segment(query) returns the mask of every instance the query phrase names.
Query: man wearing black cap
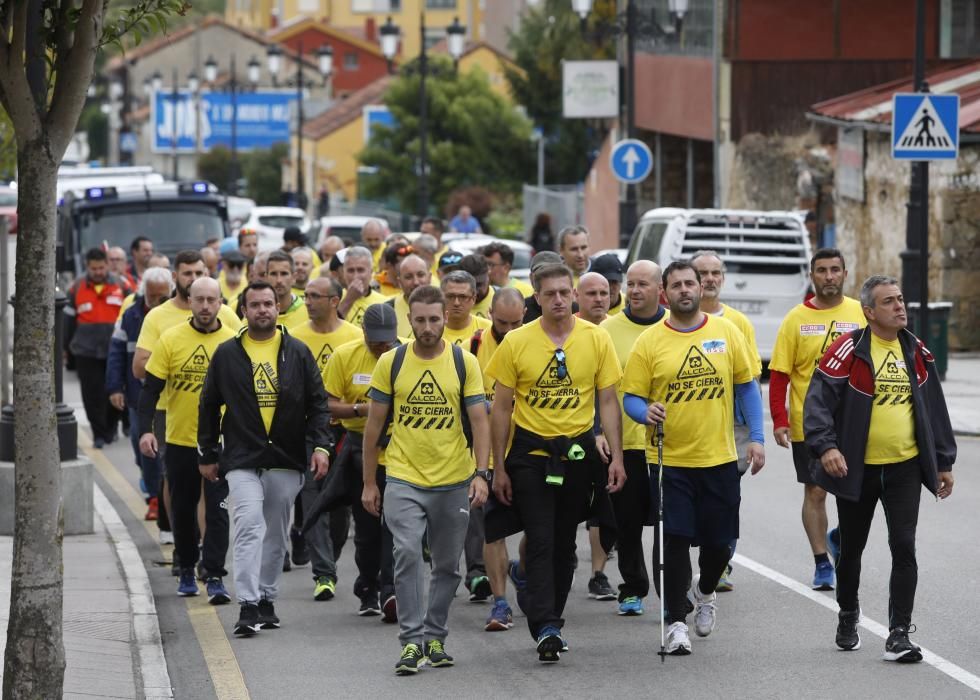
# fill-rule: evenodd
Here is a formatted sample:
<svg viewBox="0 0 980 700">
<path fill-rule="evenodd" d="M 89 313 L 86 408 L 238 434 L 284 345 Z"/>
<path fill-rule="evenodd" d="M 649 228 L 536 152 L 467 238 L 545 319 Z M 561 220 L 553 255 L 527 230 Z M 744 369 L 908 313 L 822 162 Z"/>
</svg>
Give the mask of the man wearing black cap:
<svg viewBox="0 0 980 700">
<path fill-rule="evenodd" d="M 624 307 L 624 298 L 621 291 L 624 272 L 623 264 L 615 253 L 608 253 L 597 257 L 593 259 L 590 270 L 605 277 L 609 284 L 609 294 L 610 302 L 607 315 L 611 316 L 621 312 Z"/>
<path fill-rule="evenodd" d="M 463 258 L 463 254 L 457 251 L 447 250 L 438 257 L 437 262 L 437 272 L 440 279 L 449 273 L 460 269 L 460 264 Z"/>
<path fill-rule="evenodd" d="M 222 254 L 222 267 L 218 277 L 219 284 L 222 296 L 226 304 L 231 304 L 236 301 L 238 296 L 245 287 L 246 283 L 243 272 L 246 260 L 239 250 L 234 249 Z"/>
<path fill-rule="evenodd" d="M 288 253 L 295 248 L 300 247 L 308 246 L 308 240 L 305 234 L 297 227 L 293 226 L 289 226 L 284 229 L 283 236 L 283 244 L 282 249 Z"/>
</svg>

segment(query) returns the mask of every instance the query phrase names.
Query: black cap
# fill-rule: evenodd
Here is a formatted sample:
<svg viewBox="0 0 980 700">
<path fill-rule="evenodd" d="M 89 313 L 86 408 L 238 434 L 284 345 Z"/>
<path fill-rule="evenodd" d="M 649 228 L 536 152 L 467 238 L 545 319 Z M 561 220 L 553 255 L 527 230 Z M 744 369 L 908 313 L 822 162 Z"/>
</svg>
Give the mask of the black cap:
<svg viewBox="0 0 980 700">
<path fill-rule="evenodd" d="M 301 245 L 307 245 L 307 238 L 297 226 L 289 226 L 284 229 L 283 236 L 284 242 L 297 242 Z"/>
<path fill-rule="evenodd" d="M 449 250 L 439 257 L 438 266 L 439 269 L 450 266 L 458 266 L 462 260 L 464 256 L 463 254 L 457 251 Z"/>
<path fill-rule="evenodd" d="M 222 254 L 221 259 L 223 263 L 231 265 L 245 265 L 246 259 L 242 253 L 237 248 Z"/>
<path fill-rule="evenodd" d="M 601 275 L 611 282 L 622 282 L 624 273 L 623 265 L 618 256 L 614 253 L 608 253 L 597 257 L 593 259 L 589 271 L 597 273 Z"/>
<path fill-rule="evenodd" d="M 394 343 L 398 341 L 397 328 L 398 322 L 394 307 L 386 303 L 380 303 L 369 306 L 362 317 L 362 327 L 368 342 L 375 342 Z"/>
</svg>

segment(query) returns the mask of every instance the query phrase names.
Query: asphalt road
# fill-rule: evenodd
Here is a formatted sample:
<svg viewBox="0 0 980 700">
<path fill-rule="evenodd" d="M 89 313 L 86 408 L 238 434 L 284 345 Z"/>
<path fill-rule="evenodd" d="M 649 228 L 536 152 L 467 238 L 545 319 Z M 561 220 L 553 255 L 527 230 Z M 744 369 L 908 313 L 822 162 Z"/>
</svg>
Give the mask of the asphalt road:
<svg viewBox="0 0 980 700">
<path fill-rule="evenodd" d="M 230 639 L 196 634 L 187 603 L 175 595 L 176 584 L 146 528 L 110 493 L 144 556 L 156 596 L 167 659 L 177 698 L 237 697 L 221 684 L 217 693 L 211 678 L 238 665 L 251 698 L 432 696 L 483 697 L 490 695 L 591 697 L 675 692 L 707 697 L 968 697 L 976 694 L 967 684 L 980 684 L 980 628 L 975 623 L 980 562 L 976 534 L 980 529 L 980 440 L 962 438 L 954 494 L 947 502 L 937 503 L 924 492 L 918 536 L 919 580 L 913 640 L 935 654 L 933 662 L 903 667 L 880 660 L 885 641 L 862 627 L 862 649 L 848 653 L 835 650 L 836 613 L 806 595 L 813 565 L 800 520 L 802 488 L 796 484 L 790 453 L 769 443 L 767 467 L 757 476 L 743 479 L 742 534 L 737 553 L 748 559 L 734 569 L 735 591 L 719 595 L 718 627 L 708 639 L 693 638 L 693 655 L 659 660 L 659 618 L 649 611 L 639 618 L 618 618 L 615 602 L 598 602 L 587 598 L 588 542 L 584 528 L 578 537 L 580 564 L 566 614 L 565 635 L 572 648 L 556 666 L 540 666 L 523 616 L 517 613 L 513 630 L 488 634 L 482 630 L 489 605 L 469 603 L 462 588 L 452 609 L 447 649 L 457 658 L 455 668 L 426 669 L 416 677 L 396 677 L 392 669 L 400 650 L 395 627 L 356 614 L 358 603 L 351 590 L 355 574 L 351 541 L 340 558 L 338 596 L 330 602 L 313 602 L 310 566 L 284 574 L 277 610 L 284 626 L 249 639 Z M 883 514 L 879 508 L 863 565 L 862 606 L 871 626 L 887 623 L 887 580 L 890 563 Z M 103 452 L 134 486 L 138 479 L 128 442 L 116 442 Z M 66 399 L 78 407 L 79 422 L 84 423 L 73 372 L 67 374 Z M 227 637 L 237 616 L 237 605 L 216 610 Z M 790 584 L 759 574 L 757 563 L 796 583 Z M 613 586 L 621 580 L 614 560 L 606 568 Z M 816 597 L 831 601 L 833 593 L 818 593 Z M 205 649 L 212 655 L 212 665 L 204 663 Z"/>
</svg>

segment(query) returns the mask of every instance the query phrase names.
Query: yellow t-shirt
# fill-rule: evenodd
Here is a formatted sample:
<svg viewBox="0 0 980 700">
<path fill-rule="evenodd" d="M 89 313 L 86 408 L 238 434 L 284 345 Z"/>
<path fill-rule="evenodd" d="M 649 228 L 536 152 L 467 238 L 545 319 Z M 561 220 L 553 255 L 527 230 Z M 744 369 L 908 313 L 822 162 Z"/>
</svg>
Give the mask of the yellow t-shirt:
<svg viewBox="0 0 980 700">
<path fill-rule="evenodd" d="M 611 305 L 608 311 L 608 316 L 613 316 L 621 313 L 625 307 L 625 298 L 622 292 L 620 292 L 619 297 L 619 301 L 615 306 Z"/>
<path fill-rule="evenodd" d="M 899 340 L 886 341 L 871 333 L 871 354 L 875 377 L 875 386 L 869 430 L 864 460 L 866 464 L 878 465 L 898 463 L 911 459 L 919 454 L 916 438 L 910 379 Z"/>
<path fill-rule="evenodd" d="M 271 429 L 279 393 L 278 364 L 277 356 L 281 341 L 282 333 L 277 329 L 274 335 L 268 340 L 258 341 L 251 338 L 246 331 L 241 338 L 242 345 L 251 361 L 253 377 L 253 387 L 267 435 Z"/>
<path fill-rule="evenodd" d="M 706 314 L 704 323 L 695 330 L 681 332 L 663 322 L 655 324 L 640 335 L 626 364 L 621 391 L 665 404 L 667 413 L 664 425 L 664 464 L 677 467 L 713 467 L 737 460 L 734 438 L 734 407 L 735 385 L 752 381 L 754 368 L 741 333 L 734 325 L 722 318 Z M 656 460 L 656 453 L 648 438 L 645 442 L 649 460 Z"/>
<path fill-rule="evenodd" d="M 314 330 L 309 322 L 290 328 L 290 335 L 304 343 L 310 350 L 315 359 L 326 387 L 326 381 L 328 360 L 337 348 L 346 343 L 361 339 L 363 335 L 361 329 L 343 320 L 339 328 L 329 333 L 321 333 Z"/>
<path fill-rule="evenodd" d="M 368 307 L 374 304 L 382 303 L 386 302 L 389 298 L 373 289 L 370 294 L 355 301 L 347 312 L 345 320 L 359 327 L 361 326 L 364 313 Z"/>
<path fill-rule="evenodd" d="M 617 357 L 622 368 L 625 367 L 637 338 L 651 326 L 636 323 L 624 314 L 616 314 L 609 317 L 599 325 L 611 335 Z M 645 450 L 647 445 L 645 426 L 634 421 L 624 414 L 622 419 L 623 427 L 623 450 Z M 617 389 L 619 401 L 622 406 L 623 395 L 622 386 Z M 663 318 L 656 323 L 661 323 L 667 316 L 666 312 Z"/>
<path fill-rule="evenodd" d="M 237 301 L 238 295 L 247 287 L 247 282 L 243 274 L 237 286 L 232 289 L 228 284 L 226 276 L 226 271 L 222 270 L 219 274 L 218 281 L 221 294 L 227 304 L 231 305 L 232 303 Z"/>
<path fill-rule="evenodd" d="M 362 416 L 340 419 L 340 423 L 349 431 L 363 433 L 366 425 L 366 408 L 372 375 L 378 361 L 361 338 L 344 344 L 336 348 L 327 365 L 324 377 L 325 388 L 327 393 L 345 403 L 356 403 L 365 404 Z"/>
<path fill-rule="evenodd" d="M 485 319 L 490 319 L 490 309 L 495 292 L 492 286 L 486 297 L 482 300 L 475 303 L 471 311 L 472 315 Z"/>
<path fill-rule="evenodd" d="M 399 337 L 407 338 L 411 336 L 413 332 L 409 318 L 410 309 L 408 303 L 403 294 L 398 294 L 394 299 L 394 308 L 396 313 L 398 324 L 397 332 Z"/>
<path fill-rule="evenodd" d="M 386 450 L 385 461 L 388 479 L 397 479 L 426 489 L 462 483 L 473 475 L 475 465 L 473 454 L 467 447 L 462 427 L 462 405 L 483 404 L 484 392 L 480 368 L 476 358 L 468 352 L 463 354 L 466 371 L 465 387 L 461 390 L 451 347 L 444 342 L 443 352 L 434 359 L 424 360 L 415 355 L 414 341 L 408 343 L 404 361 L 392 388 L 390 376 L 395 350 L 385 353 L 377 363 L 371 381 L 370 398 L 375 401 L 385 401 L 394 405 L 391 440 Z"/>
<path fill-rule="evenodd" d="M 449 251 L 449 245 L 442 245 L 435 254 L 430 269 L 433 281 L 437 281 L 438 277 L 439 261 L 443 254 Z"/>
<path fill-rule="evenodd" d="M 166 443 L 189 447 L 197 447 L 198 409 L 200 395 L 211 360 L 218 345 L 234 337 L 237 331 L 222 324 L 217 330 L 207 333 L 196 330 L 190 321 L 186 321 L 165 331 L 160 337 L 146 365 L 146 372 L 164 380 L 168 389 L 165 409 L 167 413 L 166 428 Z"/>
<path fill-rule="evenodd" d="M 791 441 L 803 442 L 803 404 L 812 374 L 826 350 L 842 334 L 866 326 L 866 321 L 859 302 L 846 296 L 841 304 L 830 309 L 816 309 L 800 303 L 786 315 L 779 328 L 769 365 L 770 370 L 782 372 L 790 377 L 790 419 Z"/>
<path fill-rule="evenodd" d="M 602 389 L 615 385 L 621 378 L 621 371 L 612 340 L 606 331 L 575 316 L 573 330 L 562 346 L 565 354 L 564 373 L 556 355 L 557 348 L 541 327 L 540 319 L 509 332 L 492 357 L 486 371 L 488 377 L 515 391 L 514 419 L 518 426 L 543 437 L 576 436 L 592 430 L 594 425 L 596 388 Z"/>
<path fill-rule="evenodd" d="M 495 383 L 486 373 L 486 369 L 499 344 L 493 334 L 492 327 L 484 330 L 481 336 L 481 341 L 476 354 L 477 360 L 481 368 L 484 385 L 484 393 L 486 404 L 488 407 L 492 404 L 495 394 Z M 491 453 L 488 468 L 493 469 L 493 457 Z"/>
<path fill-rule="evenodd" d="M 483 328 L 487 329 L 492 326 L 492 322 L 488 319 L 479 317 L 471 314 L 470 319 L 470 323 L 462 329 L 458 330 L 450 329 L 447 324 L 444 329 L 443 339 L 453 344 L 462 346 L 464 350 L 469 350 L 469 341 L 477 330 Z"/>
<path fill-rule="evenodd" d="M 527 298 L 533 295 L 533 287 L 529 284 L 521 280 L 514 278 L 509 278 L 507 287 L 512 287 L 516 289 L 526 298 Z"/>
<path fill-rule="evenodd" d="M 742 333 L 746 342 L 746 347 L 752 361 L 754 369 L 753 371 L 754 377 L 758 378 L 762 372 L 762 363 L 758 348 L 754 326 L 745 314 L 723 303 L 722 304 L 722 312 L 718 314 L 735 325 Z"/>
<path fill-rule="evenodd" d="M 383 243 L 378 248 L 371 251 L 372 255 L 372 267 L 374 271 L 379 272 L 381 269 L 381 261 L 385 247 Z"/>
<path fill-rule="evenodd" d="M 279 312 L 277 323 L 287 328 L 287 330 L 291 330 L 298 326 L 305 324 L 309 321 L 308 311 L 302 298 L 299 296 L 294 295 L 292 302 L 287 310 Z"/>
</svg>

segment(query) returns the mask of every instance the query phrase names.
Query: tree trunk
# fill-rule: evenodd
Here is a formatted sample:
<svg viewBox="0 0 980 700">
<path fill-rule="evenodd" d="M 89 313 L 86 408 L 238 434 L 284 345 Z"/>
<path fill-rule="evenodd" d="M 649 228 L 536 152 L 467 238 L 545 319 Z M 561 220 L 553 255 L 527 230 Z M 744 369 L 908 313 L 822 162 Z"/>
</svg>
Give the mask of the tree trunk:
<svg viewBox="0 0 980 700">
<path fill-rule="evenodd" d="M 18 145 L 19 189 L 22 195 L 18 203 L 19 223 L 16 257 L 16 293 L 13 362 L 13 391 L 15 411 L 15 521 L 10 610 L 4 666 L 3 700 L 35 698 L 53 699 L 62 697 L 65 663 L 62 629 L 63 590 L 61 470 L 57 434 L 53 369 L 56 205 L 57 170 L 62 154 L 52 154 L 50 135 L 43 129 L 38 137 Z"/>
</svg>

